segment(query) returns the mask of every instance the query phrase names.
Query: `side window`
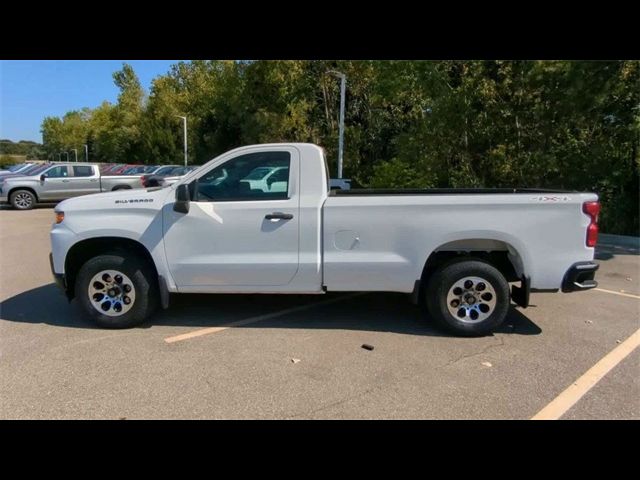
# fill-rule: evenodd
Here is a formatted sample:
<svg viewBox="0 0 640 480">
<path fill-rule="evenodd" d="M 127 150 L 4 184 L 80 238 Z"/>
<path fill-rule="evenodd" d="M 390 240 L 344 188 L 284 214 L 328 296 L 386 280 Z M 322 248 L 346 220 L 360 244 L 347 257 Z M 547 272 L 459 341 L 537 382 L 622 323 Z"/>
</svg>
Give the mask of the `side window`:
<svg viewBox="0 0 640 480">
<path fill-rule="evenodd" d="M 279 151 L 252 153 L 236 157 L 215 168 L 198 179 L 195 201 L 233 201 L 280 200 L 288 198 L 289 177 L 291 158 L 289 152 Z"/>
<path fill-rule="evenodd" d="M 93 167 L 91 166 L 73 166 L 73 173 L 74 177 L 88 177 L 93 176 L 94 172 L 93 171 Z"/>
<path fill-rule="evenodd" d="M 53 168 L 44 173 L 47 178 L 58 178 L 67 177 L 68 175 L 68 170 L 67 166 L 58 166 Z"/>
</svg>

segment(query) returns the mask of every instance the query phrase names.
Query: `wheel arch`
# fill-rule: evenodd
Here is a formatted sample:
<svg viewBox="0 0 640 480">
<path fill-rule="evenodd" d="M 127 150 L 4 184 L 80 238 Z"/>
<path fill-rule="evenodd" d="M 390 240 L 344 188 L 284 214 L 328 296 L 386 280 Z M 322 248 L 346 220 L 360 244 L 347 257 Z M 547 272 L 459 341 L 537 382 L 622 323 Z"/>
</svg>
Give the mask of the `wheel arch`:
<svg viewBox="0 0 640 480">
<path fill-rule="evenodd" d="M 502 236 L 490 235 L 472 235 L 451 239 L 440 244 L 429 253 L 423 263 L 420 277 L 417 281 L 413 296 L 415 301 L 422 297 L 421 293 L 429 277 L 433 272 L 446 263 L 459 258 L 472 258 L 484 260 L 496 267 L 505 277 L 509 281 L 520 281 L 527 276 L 528 268 L 528 257 L 525 248 L 515 239 L 506 239 Z"/>
<path fill-rule="evenodd" d="M 75 296 L 75 282 L 78 272 L 84 263 L 90 259 L 101 254 L 116 253 L 132 255 L 132 253 L 138 256 L 148 263 L 155 273 L 154 277 L 156 282 L 158 281 L 158 271 L 152 256 L 148 249 L 141 243 L 135 240 L 124 237 L 115 237 L 95 237 L 82 240 L 74 244 L 68 251 L 65 258 L 64 270 L 65 274 L 67 295 L 70 300 Z"/>
<path fill-rule="evenodd" d="M 24 190 L 28 191 L 33 194 L 37 202 L 39 201 L 38 196 L 34 188 L 26 186 L 17 186 L 10 188 L 10 189 L 7 194 L 7 198 L 10 202 L 11 196 L 14 192 L 15 192 L 19 190 Z"/>
</svg>

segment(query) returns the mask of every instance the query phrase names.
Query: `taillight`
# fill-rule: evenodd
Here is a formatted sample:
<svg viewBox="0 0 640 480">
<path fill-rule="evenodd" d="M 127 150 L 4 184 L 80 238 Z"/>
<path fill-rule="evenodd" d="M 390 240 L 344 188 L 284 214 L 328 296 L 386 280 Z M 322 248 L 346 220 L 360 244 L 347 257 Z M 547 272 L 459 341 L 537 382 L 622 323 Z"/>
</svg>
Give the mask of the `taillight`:
<svg viewBox="0 0 640 480">
<path fill-rule="evenodd" d="M 595 247 L 597 242 L 598 232 L 598 227 L 597 223 L 600 210 L 600 206 L 599 202 L 584 202 L 583 205 L 583 212 L 590 216 L 590 223 L 587 228 L 586 243 L 587 247 Z"/>
</svg>

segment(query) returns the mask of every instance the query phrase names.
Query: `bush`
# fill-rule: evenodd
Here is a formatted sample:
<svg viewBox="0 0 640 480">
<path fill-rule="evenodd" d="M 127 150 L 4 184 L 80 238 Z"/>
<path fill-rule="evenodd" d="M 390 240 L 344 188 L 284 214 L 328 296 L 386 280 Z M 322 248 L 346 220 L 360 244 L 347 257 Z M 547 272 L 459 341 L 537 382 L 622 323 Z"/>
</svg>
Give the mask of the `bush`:
<svg viewBox="0 0 640 480">
<path fill-rule="evenodd" d="M 388 162 L 381 163 L 373 167 L 373 174 L 369 181 L 369 188 L 432 188 L 435 184 L 435 179 L 431 176 L 429 172 L 407 163 L 396 158 Z"/>
<path fill-rule="evenodd" d="M 0 155 L 0 169 L 5 169 L 10 166 L 14 165 L 20 162 L 17 160 L 21 157 L 16 158 L 15 156 L 6 154 L 2 154 L 4 155 Z"/>
</svg>

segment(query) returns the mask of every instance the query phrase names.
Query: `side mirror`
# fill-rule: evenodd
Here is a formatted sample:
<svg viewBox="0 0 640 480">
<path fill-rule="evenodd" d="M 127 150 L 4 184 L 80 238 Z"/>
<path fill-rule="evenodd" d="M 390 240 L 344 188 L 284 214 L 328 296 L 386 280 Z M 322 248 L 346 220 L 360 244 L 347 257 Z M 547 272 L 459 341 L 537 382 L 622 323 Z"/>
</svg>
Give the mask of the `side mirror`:
<svg viewBox="0 0 640 480">
<path fill-rule="evenodd" d="M 188 188 L 188 185 L 182 184 L 177 187 L 175 197 L 175 201 L 173 209 L 174 211 L 185 214 L 189 212 L 190 204 L 190 196 Z"/>
<path fill-rule="evenodd" d="M 47 178 L 45 174 L 44 173 L 40 175 L 40 181 L 43 182 L 44 182 L 46 178 Z"/>
</svg>

